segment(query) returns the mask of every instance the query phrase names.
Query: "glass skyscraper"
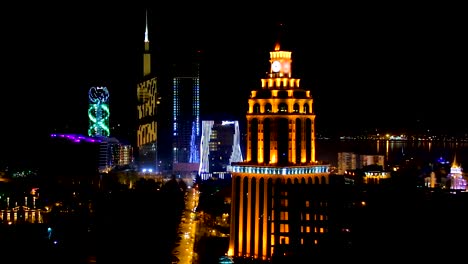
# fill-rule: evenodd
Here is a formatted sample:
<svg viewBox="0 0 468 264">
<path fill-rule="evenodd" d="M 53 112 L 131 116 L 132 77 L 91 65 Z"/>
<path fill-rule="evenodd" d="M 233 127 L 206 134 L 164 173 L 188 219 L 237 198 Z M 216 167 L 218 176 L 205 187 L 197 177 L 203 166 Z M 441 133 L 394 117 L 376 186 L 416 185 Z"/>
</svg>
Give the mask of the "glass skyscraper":
<svg viewBox="0 0 468 264">
<path fill-rule="evenodd" d="M 201 129 L 200 112 L 200 92 L 199 65 L 197 62 L 189 65 L 174 65 L 174 71 L 175 77 L 173 77 L 172 84 L 173 112 L 172 118 L 173 160 L 173 164 L 182 163 L 200 163 L 199 150 L 199 146 Z"/>
</svg>

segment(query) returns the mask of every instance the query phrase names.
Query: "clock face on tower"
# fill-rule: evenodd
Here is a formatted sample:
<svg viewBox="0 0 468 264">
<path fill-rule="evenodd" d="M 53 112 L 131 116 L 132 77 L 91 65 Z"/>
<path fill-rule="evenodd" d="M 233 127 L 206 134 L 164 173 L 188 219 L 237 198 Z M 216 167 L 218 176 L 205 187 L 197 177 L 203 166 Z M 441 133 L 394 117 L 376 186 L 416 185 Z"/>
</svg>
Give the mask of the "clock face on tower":
<svg viewBox="0 0 468 264">
<path fill-rule="evenodd" d="M 286 61 L 286 62 L 283 63 L 282 68 L 284 73 L 286 74 L 290 72 L 290 63 Z"/>
<path fill-rule="evenodd" d="M 272 67 L 272 71 L 275 72 L 279 72 L 281 68 L 281 63 L 278 61 L 274 61 L 271 66 Z"/>
</svg>

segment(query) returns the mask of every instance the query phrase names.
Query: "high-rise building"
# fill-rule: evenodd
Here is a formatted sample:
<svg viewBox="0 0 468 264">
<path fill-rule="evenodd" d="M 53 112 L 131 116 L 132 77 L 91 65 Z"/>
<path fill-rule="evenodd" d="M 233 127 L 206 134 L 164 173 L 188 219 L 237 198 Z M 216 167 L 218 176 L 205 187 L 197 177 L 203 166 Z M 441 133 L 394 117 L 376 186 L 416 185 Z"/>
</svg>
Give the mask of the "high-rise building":
<svg viewBox="0 0 468 264">
<path fill-rule="evenodd" d="M 365 167 L 366 166 L 375 165 L 382 166 L 382 169 L 385 169 L 385 156 L 383 155 L 372 155 L 366 154 L 368 155 L 359 155 L 360 167 L 361 168 Z"/>
<path fill-rule="evenodd" d="M 361 169 L 371 165 L 380 166 L 385 169 L 385 155 L 377 155 L 365 154 L 363 155 L 352 152 L 338 152 L 337 157 L 338 155 L 337 163 L 338 161 L 338 169 L 337 174 L 346 174 L 346 171 L 351 170 Z"/>
<path fill-rule="evenodd" d="M 329 191 L 325 191 L 330 179 L 330 164 L 315 160 L 315 116 L 312 105 L 313 101 L 310 91 L 300 87 L 300 79 L 292 78 L 292 51 L 280 50 L 280 44 L 276 43 L 274 50 L 270 52 L 270 70 L 266 78 L 260 80 L 261 86 L 251 91 L 248 101 L 247 122 L 247 144 L 245 161 L 233 164 L 228 168 L 232 175 L 232 190 L 230 238 L 228 256 L 269 260 L 272 256 L 287 254 L 293 251 L 309 251 L 321 246 L 327 239 L 327 235 L 335 228 L 328 224 L 333 218 L 329 216 L 329 209 L 332 203 L 328 197 Z"/>
<path fill-rule="evenodd" d="M 340 174 L 344 174 L 348 170 L 354 170 L 358 168 L 358 161 L 359 155 L 353 152 L 338 152 L 337 157 L 338 155 L 338 161 L 337 159 L 338 165 L 338 169 L 337 173 Z"/>
<path fill-rule="evenodd" d="M 201 129 L 200 110 L 200 90 L 199 65 L 198 61 L 193 63 L 181 63 L 173 65 L 172 94 L 173 109 L 172 118 L 172 153 L 173 171 L 178 172 L 184 168 L 196 168 L 195 171 L 198 170 L 200 159 L 200 149 L 199 149 Z"/>
<path fill-rule="evenodd" d="M 143 62 L 143 80 L 137 84 L 137 110 L 138 116 L 137 139 L 137 144 L 136 144 L 138 152 L 137 162 L 140 171 L 158 173 L 158 162 L 157 117 L 157 105 L 159 102 L 157 91 L 157 77 L 153 76 L 151 72 L 151 56 L 149 44 L 148 27 L 148 20 L 146 14 Z"/>
<path fill-rule="evenodd" d="M 133 153 L 133 149 L 131 145 L 129 144 L 122 144 L 120 145 L 119 158 L 118 165 L 121 166 L 129 165 L 133 163 L 134 162 Z"/>
<path fill-rule="evenodd" d="M 100 142 L 99 159 L 99 171 L 103 173 L 107 173 L 115 167 L 120 165 L 119 162 L 122 149 L 122 145 L 117 138 L 113 137 L 100 137 L 101 144 Z"/>
<path fill-rule="evenodd" d="M 224 179 L 226 174 L 231 174 L 227 172 L 228 166 L 235 162 L 242 162 L 243 160 L 240 144 L 239 121 L 225 121 L 203 120 L 202 123 L 202 131 L 200 147 L 201 151 L 200 164 L 198 175 L 204 180 L 212 177 Z"/>
<path fill-rule="evenodd" d="M 107 87 L 91 87 L 88 92 L 88 102 L 89 100 L 88 115 L 89 121 L 88 136 L 95 137 L 93 136 L 106 137 L 110 136 L 109 121 L 109 117 L 110 113 L 109 108 L 109 93 Z"/>
</svg>

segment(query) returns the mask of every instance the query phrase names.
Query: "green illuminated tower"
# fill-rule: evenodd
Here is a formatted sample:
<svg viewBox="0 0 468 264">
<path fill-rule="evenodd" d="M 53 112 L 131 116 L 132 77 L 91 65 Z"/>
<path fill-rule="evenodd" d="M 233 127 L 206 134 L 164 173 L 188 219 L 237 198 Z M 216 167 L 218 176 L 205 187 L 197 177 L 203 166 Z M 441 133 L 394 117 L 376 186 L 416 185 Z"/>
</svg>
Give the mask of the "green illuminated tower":
<svg viewBox="0 0 468 264">
<path fill-rule="evenodd" d="M 88 93 L 89 104 L 88 111 L 89 122 L 88 135 L 92 137 L 100 136 L 107 137 L 110 135 L 109 124 L 109 93 L 107 87 L 91 87 Z"/>
</svg>

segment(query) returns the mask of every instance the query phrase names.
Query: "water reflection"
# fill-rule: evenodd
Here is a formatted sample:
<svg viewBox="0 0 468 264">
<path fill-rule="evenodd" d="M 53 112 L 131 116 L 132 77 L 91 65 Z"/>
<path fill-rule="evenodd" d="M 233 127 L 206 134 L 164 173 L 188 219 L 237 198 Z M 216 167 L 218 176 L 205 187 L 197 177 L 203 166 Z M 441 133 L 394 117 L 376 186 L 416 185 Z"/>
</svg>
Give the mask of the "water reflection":
<svg viewBox="0 0 468 264">
<path fill-rule="evenodd" d="M 317 159 L 323 161 L 327 161 L 336 166 L 337 162 L 338 152 L 353 152 L 360 155 L 384 155 L 386 163 L 390 165 L 397 164 L 407 159 L 414 158 L 428 163 L 433 162 L 440 158 L 452 162 L 456 153 L 457 160 L 461 165 L 468 164 L 468 142 L 423 141 L 405 141 L 383 140 L 342 140 L 338 141 L 328 140 L 317 140 L 316 146 L 317 150 Z"/>
</svg>

